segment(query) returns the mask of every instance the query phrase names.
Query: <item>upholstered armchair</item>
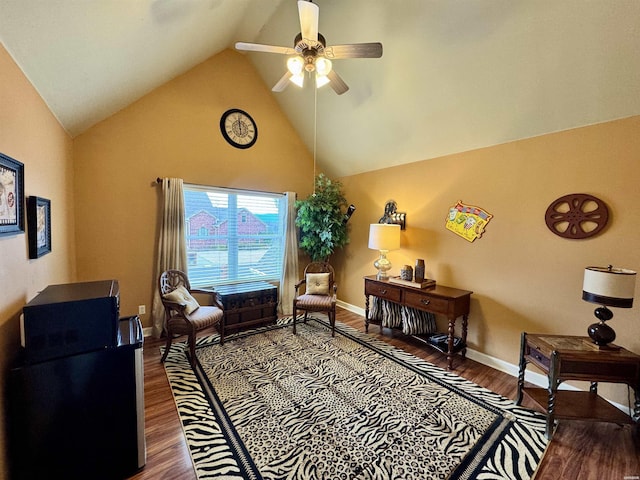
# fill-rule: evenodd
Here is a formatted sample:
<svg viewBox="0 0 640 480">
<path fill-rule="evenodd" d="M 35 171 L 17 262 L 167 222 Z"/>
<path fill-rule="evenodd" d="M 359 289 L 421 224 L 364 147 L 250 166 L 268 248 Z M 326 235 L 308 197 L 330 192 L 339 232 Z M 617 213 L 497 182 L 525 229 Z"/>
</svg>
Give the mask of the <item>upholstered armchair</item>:
<svg viewBox="0 0 640 480">
<path fill-rule="evenodd" d="M 313 262 L 306 266 L 304 273 L 304 278 L 299 281 L 295 286 L 295 293 L 293 303 L 293 333 L 296 334 L 296 327 L 298 311 L 304 311 L 304 316 L 303 320 L 307 322 L 307 316 L 309 312 L 326 312 L 331 326 L 332 336 L 335 336 L 336 297 L 337 291 L 337 285 L 334 281 L 334 269 L 329 263 L 323 262 Z M 303 285 L 305 291 L 301 294 Z"/>
<path fill-rule="evenodd" d="M 223 321 L 223 307 L 214 291 L 191 289 L 187 275 L 183 272 L 178 270 L 168 270 L 159 275 L 158 286 L 165 312 L 167 335 L 165 350 L 160 362 L 165 361 L 171 347 L 172 341 L 175 337 L 187 335 L 190 354 L 190 365 L 195 366 L 195 348 L 197 332 L 216 325 Z M 192 295 L 194 293 L 211 294 L 213 306 L 201 306 Z M 221 331 L 220 343 L 224 343 L 224 327 Z"/>
</svg>

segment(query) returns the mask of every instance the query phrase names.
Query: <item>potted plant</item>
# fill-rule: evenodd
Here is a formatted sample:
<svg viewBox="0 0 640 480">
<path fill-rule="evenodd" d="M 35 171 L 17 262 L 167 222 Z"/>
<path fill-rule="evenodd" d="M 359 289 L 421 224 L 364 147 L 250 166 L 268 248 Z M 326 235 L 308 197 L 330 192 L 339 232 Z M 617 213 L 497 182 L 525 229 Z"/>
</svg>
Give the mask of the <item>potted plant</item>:
<svg viewBox="0 0 640 480">
<path fill-rule="evenodd" d="M 337 249 L 348 243 L 347 222 L 342 208 L 347 206 L 347 202 L 342 192 L 342 184 L 337 181 L 333 181 L 323 174 L 319 174 L 315 179 L 315 192 L 303 200 L 296 201 L 295 206 L 297 210 L 296 224 L 300 229 L 299 247 L 308 254 L 312 261 L 328 261 L 329 256 Z"/>
</svg>

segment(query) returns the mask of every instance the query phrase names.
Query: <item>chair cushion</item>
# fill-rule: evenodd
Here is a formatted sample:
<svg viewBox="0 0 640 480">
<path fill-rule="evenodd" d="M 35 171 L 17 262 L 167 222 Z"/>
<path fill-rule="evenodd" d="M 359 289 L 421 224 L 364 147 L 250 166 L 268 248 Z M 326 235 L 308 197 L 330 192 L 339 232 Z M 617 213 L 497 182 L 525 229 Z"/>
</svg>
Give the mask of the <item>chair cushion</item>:
<svg viewBox="0 0 640 480">
<path fill-rule="evenodd" d="M 167 323 L 169 331 L 174 334 L 187 334 L 191 333 L 192 329 L 198 331 L 211 326 L 215 325 L 221 321 L 223 316 L 223 311 L 217 307 L 213 306 L 201 306 L 189 316 L 189 320 L 182 316 L 177 315 L 170 318 Z"/>
<path fill-rule="evenodd" d="M 327 310 L 332 309 L 335 302 L 335 297 L 327 295 L 305 294 L 296 298 L 296 307 L 298 308 L 312 310 Z"/>
<path fill-rule="evenodd" d="M 223 312 L 220 308 L 213 306 L 202 306 L 190 315 L 190 318 L 196 329 L 197 330 L 216 324 L 221 321 L 223 316 Z"/>
<path fill-rule="evenodd" d="M 194 298 L 190 294 L 184 286 L 179 286 L 173 291 L 163 295 L 163 299 L 164 298 L 172 302 L 175 302 L 186 306 L 185 311 L 188 314 L 190 314 L 197 310 L 200 306 L 196 299 Z"/>
<path fill-rule="evenodd" d="M 330 273 L 306 273 L 306 294 L 311 295 L 329 295 L 329 281 Z"/>
</svg>

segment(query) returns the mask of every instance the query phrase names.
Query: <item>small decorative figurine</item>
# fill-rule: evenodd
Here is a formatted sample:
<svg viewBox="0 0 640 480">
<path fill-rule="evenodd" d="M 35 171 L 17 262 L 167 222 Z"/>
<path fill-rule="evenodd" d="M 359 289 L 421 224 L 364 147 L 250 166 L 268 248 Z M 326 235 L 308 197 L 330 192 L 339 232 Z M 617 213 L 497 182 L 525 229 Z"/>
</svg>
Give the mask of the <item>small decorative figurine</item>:
<svg viewBox="0 0 640 480">
<path fill-rule="evenodd" d="M 415 269 L 415 281 L 416 283 L 420 283 L 424 281 L 425 275 L 425 264 L 424 259 L 418 259 L 416 260 Z"/>
<path fill-rule="evenodd" d="M 404 265 L 401 269 L 401 275 L 400 275 L 402 280 L 412 281 L 413 277 L 413 268 L 409 265 Z"/>
</svg>

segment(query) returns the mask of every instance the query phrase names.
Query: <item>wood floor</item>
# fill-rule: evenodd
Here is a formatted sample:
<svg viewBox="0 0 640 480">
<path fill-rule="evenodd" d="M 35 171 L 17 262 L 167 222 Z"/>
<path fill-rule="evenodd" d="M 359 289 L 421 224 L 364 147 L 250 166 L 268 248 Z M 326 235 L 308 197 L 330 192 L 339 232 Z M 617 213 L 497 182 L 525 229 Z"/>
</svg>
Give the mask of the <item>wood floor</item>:
<svg viewBox="0 0 640 480">
<path fill-rule="evenodd" d="M 536 480 L 578 479 L 583 480 L 631 480 L 640 478 L 640 427 L 594 422 L 560 422 L 537 473 Z M 196 480 L 195 474 L 170 388 L 160 361 L 159 348 L 163 342 L 145 338 L 144 352 L 145 374 L 145 410 L 147 453 L 147 465 L 130 479 L 165 479 Z M 468 359 L 464 360 L 457 358 L 454 364 L 456 373 L 480 385 L 509 398 L 514 399 L 516 395 L 516 378 Z M 446 357 L 399 332 L 386 329 L 380 335 L 378 326 L 371 326 L 369 334 L 396 346 L 446 369 Z M 342 309 L 338 309 L 337 319 L 364 332 L 363 317 Z"/>
</svg>

